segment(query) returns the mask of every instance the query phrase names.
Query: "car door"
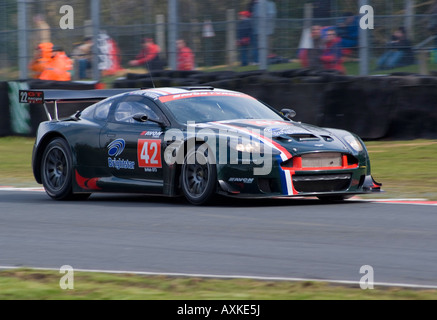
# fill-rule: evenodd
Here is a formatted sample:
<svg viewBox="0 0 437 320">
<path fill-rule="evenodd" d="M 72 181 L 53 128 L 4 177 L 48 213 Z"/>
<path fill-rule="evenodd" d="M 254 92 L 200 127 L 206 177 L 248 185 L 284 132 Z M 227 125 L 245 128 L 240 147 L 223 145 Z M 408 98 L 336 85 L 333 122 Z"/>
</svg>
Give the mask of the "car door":
<svg viewBox="0 0 437 320">
<path fill-rule="evenodd" d="M 163 193 L 163 184 L 164 168 L 162 146 L 163 146 L 164 128 L 165 117 L 156 105 L 149 99 L 140 95 L 127 95 L 119 100 L 113 107 L 107 123 L 101 132 L 100 142 L 102 147 L 107 153 L 107 169 L 112 181 L 112 188 L 115 191 L 130 192 Z M 134 119 L 134 115 L 146 115 L 151 119 L 148 121 L 140 121 Z"/>
</svg>

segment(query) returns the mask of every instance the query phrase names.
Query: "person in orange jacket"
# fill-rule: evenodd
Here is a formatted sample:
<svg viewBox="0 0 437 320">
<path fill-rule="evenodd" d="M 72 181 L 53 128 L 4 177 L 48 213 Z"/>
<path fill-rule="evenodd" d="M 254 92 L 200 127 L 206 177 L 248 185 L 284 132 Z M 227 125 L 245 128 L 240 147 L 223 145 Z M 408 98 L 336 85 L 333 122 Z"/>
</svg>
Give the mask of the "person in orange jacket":
<svg viewBox="0 0 437 320">
<path fill-rule="evenodd" d="M 51 59 L 45 66 L 45 70 L 40 75 L 39 79 L 44 80 L 67 81 L 71 81 L 71 74 L 70 72 L 73 68 L 73 63 L 72 61 L 61 48 L 57 47 L 53 47 L 53 53 Z"/>
<path fill-rule="evenodd" d="M 51 62 L 52 54 L 52 50 L 53 44 L 49 42 L 45 42 L 39 44 L 36 49 L 34 57 L 30 63 L 29 64 L 29 69 L 32 73 L 32 78 L 37 79 L 41 76 L 42 72 L 45 70 L 47 63 Z"/>
</svg>

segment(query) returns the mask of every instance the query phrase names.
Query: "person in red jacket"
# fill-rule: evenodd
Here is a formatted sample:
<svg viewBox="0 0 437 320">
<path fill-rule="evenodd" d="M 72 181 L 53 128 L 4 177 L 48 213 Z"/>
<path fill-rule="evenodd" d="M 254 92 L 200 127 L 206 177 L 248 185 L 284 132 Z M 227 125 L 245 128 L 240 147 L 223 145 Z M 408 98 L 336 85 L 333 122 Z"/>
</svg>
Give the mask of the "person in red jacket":
<svg viewBox="0 0 437 320">
<path fill-rule="evenodd" d="M 341 40 L 333 29 L 328 29 L 326 33 L 326 39 L 324 47 L 322 54 L 320 58 L 324 69 L 329 70 L 336 70 L 345 75 L 345 69 L 343 63 L 342 49 L 340 45 Z"/>
<path fill-rule="evenodd" d="M 178 52 L 177 59 L 177 70 L 194 70 L 195 66 L 194 59 L 195 56 L 191 49 L 188 47 L 183 39 L 179 39 L 178 41 L 177 39 L 177 48 Z"/>
<path fill-rule="evenodd" d="M 142 66 L 150 71 L 155 70 L 161 70 L 163 67 L 161 60 L 159 56 L 161 50 L 158 44 L 156 44 L 152 38 L 145 38 L 143 43 L 143 47 L 139 54 L 138 54 L 134 60 L 129 61 L 129 66 Z"/>
</svg>

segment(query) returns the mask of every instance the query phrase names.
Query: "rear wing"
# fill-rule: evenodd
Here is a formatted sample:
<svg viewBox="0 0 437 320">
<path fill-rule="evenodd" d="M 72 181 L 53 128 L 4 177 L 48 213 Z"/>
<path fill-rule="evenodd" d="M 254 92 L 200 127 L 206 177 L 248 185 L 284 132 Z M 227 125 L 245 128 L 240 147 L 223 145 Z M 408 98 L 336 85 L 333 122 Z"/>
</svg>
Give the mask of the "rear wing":
<svg viewBox="0 0 437 320">
<path fill-rule="evenodd" d="M 138 90 L 139 89 L 102 89 L 80 90 L 49 89 L 42 90 L 19 90 L 19 103 L 36 104 L 43 104 L 48 120 L 53 120 L 52 116 L 48 110 L 47 103 L 54 103 L 54 120 L 59 120 L 58 115 L 58 103 L 90 102 L 94 103 L 109 97 L 122 93 Z"/>
</svg>

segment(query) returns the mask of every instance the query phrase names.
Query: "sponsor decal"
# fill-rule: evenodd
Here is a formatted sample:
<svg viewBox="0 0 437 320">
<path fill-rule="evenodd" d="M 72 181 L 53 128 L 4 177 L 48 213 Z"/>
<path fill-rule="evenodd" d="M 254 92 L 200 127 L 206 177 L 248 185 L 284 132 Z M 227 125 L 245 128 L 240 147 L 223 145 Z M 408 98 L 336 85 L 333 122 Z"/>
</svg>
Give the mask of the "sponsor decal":
<svg viewBox="0 0 437 320">
<path fill-rule="evenodd" d="M 264 129 L 265 134 L 266 132 L 270 133 L 272 137 L 277 137 L 283 135 L 302 134 L 308 134 L 309 131 L 303 129 L 295 126 L 293 125 L 285 125 L 287 126 L 273 127 L 268 127 Z"/>
<path fill-rule="evenodd" d="M 160 131 L 144 131 L 140 134 L 143 136 L 147 136 L 155 138 L 157 138 L 164 132 Z"/>
<path fill-rule="evenodd" d="M 254 180 L 254 178 L 242 178 L 236 177 L 232 177 L 227 181 L 231 182 L 235 182 L 247 184 L 251 184 Z"/>
<path fill-rule="evenodd" d="M 108 167 L 117 169 L 118 170 L 123 169 L 127 169 L 131 170 L 135 169 L 135 162 L 123 159 L 116 159 L 118 158 L 111 159 L 113 158 L 108 157 Z"/>
<path fill-rule="evenodd" d="M 113 141 L 109 144 L 107 148 L 108 150 L 108 155 L 111 157 L 108 157 L 108 167 L 110 168 L 114 168 L 118 170 L 123 169 L 127 169 L 131 170 L 135 169 L 135 162 L 133 161 L 122 159 L 117 159 L 116 157 L 120 155 L 124 150 L 125 146 L 125 140 L 120 138 Z M 115 158 L 110 158 L 113 157 Z"/>
<path fill-rule="evenodd" d="M 19 90 L 19 101 L 20 103 L 39 104 L 43 104 L 44 102 L 44 92 L 42 91 Z"/>
<path fill-rule="evenodd" d="M 119 155 L 124 151 L 125 145 L 125 140 L 123 139 L 116 139 L 109 144 L 107 148 L 108 148 L 108 155 L 112 157 L 115 157 Z"/>
<path fill-rule="evenodd" d="M 138 166 L 144 168 L 162 168 L 161 153 L 161 140 L 143 139 L 138 140 L 137 150 L 138 162 Z"/>
</svg>

